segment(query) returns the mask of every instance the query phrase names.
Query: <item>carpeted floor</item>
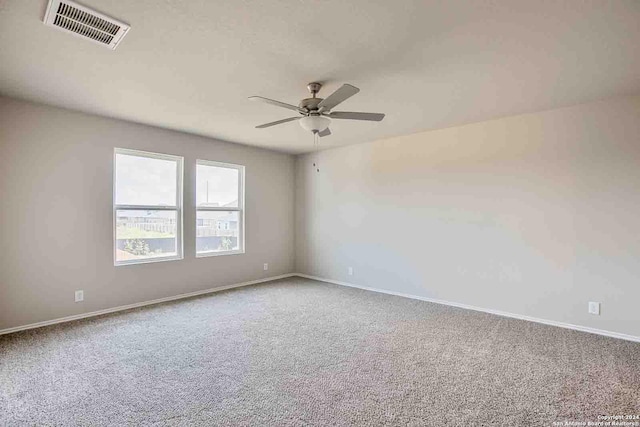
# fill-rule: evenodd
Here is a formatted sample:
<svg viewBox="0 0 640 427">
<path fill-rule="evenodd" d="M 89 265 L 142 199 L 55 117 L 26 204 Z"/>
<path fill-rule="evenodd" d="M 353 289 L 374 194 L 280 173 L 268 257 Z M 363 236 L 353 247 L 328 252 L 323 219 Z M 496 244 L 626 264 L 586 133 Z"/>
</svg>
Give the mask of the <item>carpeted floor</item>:
<svg viewBox="0 0 640 427">
<path fill-rule="evenodd" d="M 549 426 L 558 421 L 597 421 L 599 415 L 640 414 L 640 344 L 418 301 L 296 278 L 278 281 L 0 337 L 0 425 L 120 426 L 125 425 L 193 426 L 202 425 L 354 425 Z"/>
</svg>

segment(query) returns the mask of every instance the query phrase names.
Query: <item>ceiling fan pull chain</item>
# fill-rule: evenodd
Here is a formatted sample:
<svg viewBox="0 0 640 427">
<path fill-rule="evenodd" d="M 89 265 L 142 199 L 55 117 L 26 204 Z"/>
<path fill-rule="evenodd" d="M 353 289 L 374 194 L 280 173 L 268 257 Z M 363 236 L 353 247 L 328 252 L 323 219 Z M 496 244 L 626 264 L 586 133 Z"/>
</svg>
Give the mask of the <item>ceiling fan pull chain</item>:
<svg viewBox="0 0 640 427">
<path fill-rule="evenodd" d="M 318 153 L 318 138 L 319 136 L 317 131 L 313 133 L 314 137 L 314 156 L 315 160 L 313 164 L 314 168 L 316 168 L 316 172 L 320 173 L 319 172 Z"/>
</svg>

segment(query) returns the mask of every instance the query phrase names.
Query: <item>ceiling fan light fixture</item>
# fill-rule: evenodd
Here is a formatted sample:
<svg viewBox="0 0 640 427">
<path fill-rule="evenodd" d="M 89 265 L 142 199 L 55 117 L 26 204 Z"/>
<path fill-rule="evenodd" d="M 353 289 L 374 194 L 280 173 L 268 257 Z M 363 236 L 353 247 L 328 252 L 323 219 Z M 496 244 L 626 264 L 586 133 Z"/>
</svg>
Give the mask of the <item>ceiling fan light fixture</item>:
<svg viewBox="0 0 640 427">
<path fill-rule="evenodd" d="M 328 128 L 331 121 L 329 118 L 317 115 L 312 115 L 301 118 L 299 121 L 300 125 L 306 130 L 315 133 L 321 132 Z"/>
</svg>

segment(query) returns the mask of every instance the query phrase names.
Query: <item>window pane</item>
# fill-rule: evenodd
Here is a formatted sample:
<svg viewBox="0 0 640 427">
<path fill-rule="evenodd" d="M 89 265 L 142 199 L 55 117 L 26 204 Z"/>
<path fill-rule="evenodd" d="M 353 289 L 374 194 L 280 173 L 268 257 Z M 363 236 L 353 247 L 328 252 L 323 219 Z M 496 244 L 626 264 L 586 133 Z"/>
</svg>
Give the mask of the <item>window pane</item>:
<svg viewBox="0 0 640 427">
<path fill-rule="evenodd" d="M 209 252 L 220 252 L 231 251 L 240 249 L 240 224 L 239 220 L 240 216 L 238 211 L 198 211 L 197 216 L 196 239 L 196 249 L 198 253 Z"/>
<path fill-rule="evenodd" d="M 116 157 L 116 204 L 131 205 L 176 206 L 176 193 L 177 161 L 172 160 L 158 159 L 118 153 Z"/>
<path fill-rule="evenodd" d="M 197 193 L 196 198 L 197 206 L 204 207 L 238 207 L 239 181 L 239 169 L 222 167 L 197 164 Z"/>
<path fill-rule="evenodd" d="M 116 261 L 142 260 L 162 257 L 177 256 L 177 211 L 165 211 L 117 210 L 116 215 Z"/>
</svg>

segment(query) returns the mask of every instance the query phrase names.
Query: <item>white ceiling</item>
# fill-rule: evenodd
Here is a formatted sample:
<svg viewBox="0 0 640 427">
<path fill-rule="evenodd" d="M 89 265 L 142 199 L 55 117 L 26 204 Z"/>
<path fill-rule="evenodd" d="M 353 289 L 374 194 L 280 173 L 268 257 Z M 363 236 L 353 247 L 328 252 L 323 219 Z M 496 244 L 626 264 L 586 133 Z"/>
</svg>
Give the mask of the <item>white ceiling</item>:
<svg viewBox="0 0 640 427">
<path fill-rule="evenodd" d="M 256 125 L 292 116 L 288 110 L 246 100 L 249 95 L 260 95 L 295 104 L 307 95 L 306 84 L 314 80 L 326 83 L 320 95 L 325 97 L 346 81 L 362 90 L 335 110 L 383 112 L 388 114 L 382 123 L 333 120 L 333 135 L 320 140 L 323 147 L 349 144 L 517 114 L 555 108 L 616 95 L 640 93 L 640 0 L 537 1 L 527 0 L 374 1 L 370 0 L 241 0 L 223 1 L 201 0 L 85 0 L 80 2 L 125 22 L 133 27 L 115 52 L 41 24 L 47 0 L 0 0 L 0 93 L 82 111 L 214 137 L 219 139 L 295 153 L 312 150 L 312 136 L 293 122 L 260 131 Z"/>
</svg>

